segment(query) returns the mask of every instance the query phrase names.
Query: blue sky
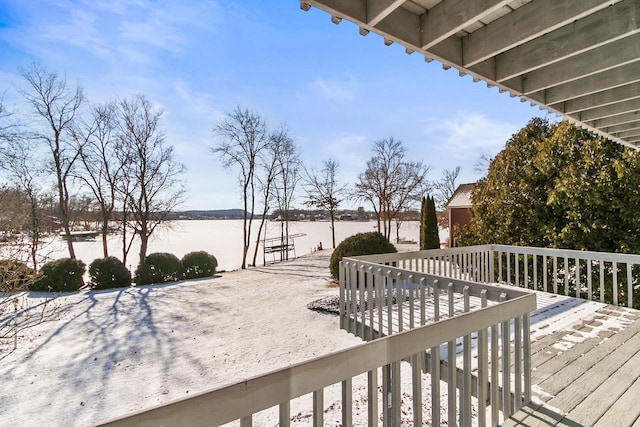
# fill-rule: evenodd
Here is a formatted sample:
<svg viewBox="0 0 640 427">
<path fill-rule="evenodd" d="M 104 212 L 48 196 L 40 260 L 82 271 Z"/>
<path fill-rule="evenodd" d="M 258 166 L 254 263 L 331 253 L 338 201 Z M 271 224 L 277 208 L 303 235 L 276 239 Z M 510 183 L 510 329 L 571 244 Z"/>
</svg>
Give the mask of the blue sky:
<svg viewBox="0 0 640 427">
<path fill-rule="evenodd" d="M 221 209 L 241 206 L 236 174 L 224 170 L 209 149 L 217 143 L 212 133 L 213 125 L 238 104 L 261 114 L 273 128 L 285 124 L 300 147 L 305 165 L 319 167 L 323 159 L 336 158 L 341 164 L 341 180 L 352 185 L 358 173 L 363 172 L 373 141 L 391 136 L 406 143 L 409 157 L 431 165 L 430 180 L 439 178 L 442 169 L 461 166 L 460 183 L 478 179 L 474 166 L 481 154 L 496 155 L 509 137 L 532 118 L 546 113 L 466 77 L 461 78 L 455 70 L 444 71 L 438 62 L 426 63 L 420 54 L 407 55 L 400 45 L 385 46 L 381 37 L 372 33 L 365 37 L 359 35 L 357 26 L 345 21 L 338 25 L 332 24 L 329 15 L 313 7 L 308 13 L 300 9 L 298 0 L 189 1 L 113 0 L 42 0 L 0 0 L 0 91 L 9 107 L 24 112 L 17 90 L 22 83 L 18 68 L 35 62 L 81 83 L 89 100 L 96 103 L 141 92 L 163 108 L 167 141 L 176 148 L 178 160 L 185 164 L 187 197 L 183 209 Z"/>
</svg>

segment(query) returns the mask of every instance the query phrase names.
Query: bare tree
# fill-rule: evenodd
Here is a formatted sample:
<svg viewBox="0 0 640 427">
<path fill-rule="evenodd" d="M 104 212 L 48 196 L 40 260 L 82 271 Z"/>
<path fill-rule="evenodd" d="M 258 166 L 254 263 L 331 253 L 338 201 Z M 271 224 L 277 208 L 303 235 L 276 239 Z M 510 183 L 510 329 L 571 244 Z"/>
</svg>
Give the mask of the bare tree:
<svg viewBox="0 0 640 427">
<path fill-rule="evenodd" d="M 451 198 L 457 187 L 457 179 L 461 170 L 460 166 L 458 166 L 454 169 L 443 169 L 441 178 L 434 183 L 435 189 L 436 189 L 435 200 L 439 209 L 442 209 L 450 198 Z"/>
<path fill-rule="evenodd" d="M 20 232 L 19 236 L 23 237 L 20 242 L 14 241 L 14 248 L 20 248 L 19 252 L 25 250 L 33 269 L 37 271 L 39 264 L 38 254 L 42 244 L 45 224 L 41 202 L 44 193 L 41 186 L 45 173 L 40 167 L 33 154 L 35 150 L 27 139 L 14 139 L 12 144 L 0 148 L 0 165 L 8 173 L 8 177 L 13 188 L 11 201 L 3 199 L 2 206 L 9 209 L 9 217 Z M 23 259 L 23 256 L 18 256 L 17 259 Z"/>
<path fill-rule="evenodd" d="M 140 246 L 139 257 L 142 262 L 146 256 L 149 239 L 158 226 L 165 222 L 170 212 L 182 202 L 182 183 L 179 176 L 186 170 L 174 157 L 173 147 L 166 144 L 165 134 L 161 127 L 162 112 L 155 109 L 152 104 L 145 96 L 140 94 L 119 102 L 119 124 L 118 133 L 119 145 L 118 149 L 122 151 L 121 159 L 126 160 L 126 169 L 122 172 L 132 178 L 124 196 L 131 216 L 130 222 L 134 229 L 134 233 L 140 238 Z"/>
<path fill-rule="evenodd" d="M 117 105 L 113 102 L 96 106 L 92 109 L 90 120 L 77 126 L 74 135 L 83 148 L 80 152 L 80 157 L 83 167 L 78 176 L 91 191 L 101 214 L 100 223 L 100 228 L 102 236 L 103 254 L 104 258 L 109 257 L 107 239 L 110 223 L 114 218 L 114 214 L 120 182 L 124 169 L 127 164 L 122 157 L 118 155 L 121 147 L 116 137 L 117 123 Z"/>
<path fill-rule="evenodd" d="M 368 161 L 366 170 L 357 177 L 354 194 L 357 199 L 370 202 L 376 215 L 378 223 L 378 230 L 388 239 L 390 238 L 392 221 L 399 216 L 400 212 L 409 208 L 412 203 L 420 200 L 426 181 L 426 176 L 430 168 L 417 161 L 410 161 L 405 159 L 406 149 L 401 141 L 391 137 L 374 142 L 373 148 L 374 156 Z"/>
<path fill-rule="evenodd" d="M 281 235 L 281 246 L 283 249 L 281 256 L 282 260 L 288 259 L 288 244 L 290 236 L 289 228 L 291 203 L 294 197 L 297 184 L 301 178 L 300 173 L 300 156 L 298 148 L 293 140 L 283 128 L 279 133 L 277 142 L 280 146 L 277 162 L 278 168 L 276 177 L 275 194 L 276 202 L 282 218 Z"/>
<path fill-rule="evenodd" d="M 280 141 L 282 140 L 280 131 L 270 133 L 269 142 L 263 154 L 259 156 L 259 169 L 257 174 L 258 190 L 261 196 L 262 211 L 260 223 L 258 229 L 252 262 L 252 266 L 256 266 L 257 255 L 263 230 L 265 227 L 267 216 L 272 204 L 275 181 L 278 170 L 278 161 L 280 157 L 279 153 L 281 146 Z"/>
<path fill-rule="evenodd" d="M 37 117 L 41 119 L 44 125 L 36 131 L 34 136 L 45 144 L 51 152 L 50 165 L 56 179 L 60 216 L 66 239 L 70 258 L 75 259 L 75 254 L 71 236 L 69 215 L 70 179 L 71 173 L 75 163 L 79 156 L 80 150 L 69 137 L 69 132 L 78 116 L 84 100 L 82 88 L 78 85 L 71 85 L 67 83 L 66 77 L 48 71 L 40 65 L 33 64 L 30 68 L 20 70 L 28 86 L 21 92 L 32 108 Z"/>
<path fill-rule="evenodd" d="M 347 186 L 338 184 L 337 175 L 339 167 L 339 163 L 333 159 L 323 160 L 323 168 L 319 171 L 312 169 L 305 170 L 305 178 L 304 187 L 307 194 L 306 206 L 313 207 L 328 211 L 330 216 L 332 235 L 332 243 L 334 250 L 336 246 L 335 233 L 335 220 L 336 212 L 346 193 Z"/>
<path fill-rule="evenodd" d="M 255 215 L 257 178 L 256 171 L 261 153 L 267 148 L 270 142 L 266 124 L 259 115 L 237 106 L 232 112 L 228 113 L 224 119 L 214 126 L 214 135 L 220 138 L 220 142 L 211 151 L 221 159 L 225 168 L 238 168 L 240 184 L 242 188 L 243 208 L 243 251 L 241 268 L 246 269 L 248 251 L 251 241 L 251 226 Z"/>
</svg>

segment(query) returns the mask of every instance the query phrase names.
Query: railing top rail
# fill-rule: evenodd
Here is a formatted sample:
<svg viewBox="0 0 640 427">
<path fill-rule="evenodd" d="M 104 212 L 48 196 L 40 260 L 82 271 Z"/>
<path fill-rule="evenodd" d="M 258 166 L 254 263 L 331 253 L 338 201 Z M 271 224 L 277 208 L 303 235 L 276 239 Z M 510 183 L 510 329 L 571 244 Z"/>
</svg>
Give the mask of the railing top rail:
<svg viewBox="0 0 640 427">
<path fill-rule="evenodd" d="M 586 251 L 566 249 L 547 248 L 543 248 L 524 246 L 498 245 L 489 245 L 493 251 L 497 251 L 520 254 L 527 254 L 545 256 L 554 256 L 563 257 L 584 259 L 596 261 L 616 262 L 640 264 L 640 255 L 634 254 L 612 253 L 606 252 Z"/>
<path fill-rule="evenodd" d="M 640 255 L 636 254 L 613 253 L 607 252 L 589 251 L 555 248 L 543 248 L 537 247 L 491 244 L 483 245 L 467 246 L 442 249 L 434 249 L 418 251 L 369 255 L 358 256 L 353 258 L 363 261 L 379 263 L 384 262 L 427 258 L 437 256 L 443 256 L 461 254 L 474 253 L 486 251 L 497 251 L 510 253 L 535 255 L 544 256 L 553 256 L 586 259 L 596 261 L 616 262 L 640 264 Z"/>
<path fill-rule="evenodd" d="M 471 296 L 479 297 L 482 291 L 486 289 L 488 301 L 499 301 L 501 295 L 505 294 L 508 300 L 530 294 L 531 291 L 521 288 L 496 284 L 482 283 L 470 281 L 420 272 L 407 270 L 399 267 L 394 267 L 380 264 L 375 262 L 365 261 L 355 258 L 349 258 L 345 257 L 342 262 L 348 265 L 352 265 L 358 268 L 372 269 L 373 272 L 380 270 L 382 274 L 388 274 L 393 278 L 399 274 L 405 277 L 412 276 L 414 281 L 419 282 L 423 277 L 430 286 L 436 279 L 439 283 L 442 290 L 450 283 L 454 284 L 454 293 L 462 293 L 463 289 L 468 286 Z"/>
<path fill-rule="evenodd" d="M 427 258 L 435 256 L 442 256 L 487 251 L 492 250 L 492 245 L 479 245 L 475 246 L 470 246 L 440 249 L 433 249 L 417 251 L 380 254 L 368 255 L 353 257 L 359 260 L 364 260 L 372 262 L 382 262 L 415 259 Z"/>
<path fill-rule="evenodd" d="M 227 386 L 137 413 L 105 423 L 106 426 L 156 426 L 161 419 L 167 425 L 179 425 L 188 411 L 191 423 L 192 427 L 200 426 L 220 425 L 260 411 L 358 375 L 399 360 L 457 338 L 530 312 L 536 309 L 535 294 L 526 295 L 475 311 L 465 313 L 427 325 L 372 341 Z"/>
</svg>

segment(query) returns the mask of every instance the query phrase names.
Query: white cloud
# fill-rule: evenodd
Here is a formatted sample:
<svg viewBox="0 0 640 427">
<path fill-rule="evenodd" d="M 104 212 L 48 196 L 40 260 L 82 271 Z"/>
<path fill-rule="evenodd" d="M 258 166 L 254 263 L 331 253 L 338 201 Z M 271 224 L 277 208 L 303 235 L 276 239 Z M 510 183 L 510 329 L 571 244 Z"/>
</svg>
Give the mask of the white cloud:
<svg viewBox="0 0 640 427">
<path fill-rule="evenodd" d="M 453 157 L 460 159 L 468 158 L 470 153 L 484 153 L 492 155 L 501 150 L 511 135 L 519 129 L 521 125 L 493 119 L 481 113 L 459 111 L 452 117 L 445 119 L 435 119 L 429 120 L 425 128 L 425 134 L 435 138 L 448 153 Z"/>
<path fill-rule="evenodd" d="M 349 101 L 355 99 L 357 92 L 357 83 L 353 76 L 349 76 L 345 79 L 341 80 L 330 80 L 320 77 L 319 77 L 307 85 L 312 95 L 319 95 L 327 99 L 335 101 Z"/>
</svg>

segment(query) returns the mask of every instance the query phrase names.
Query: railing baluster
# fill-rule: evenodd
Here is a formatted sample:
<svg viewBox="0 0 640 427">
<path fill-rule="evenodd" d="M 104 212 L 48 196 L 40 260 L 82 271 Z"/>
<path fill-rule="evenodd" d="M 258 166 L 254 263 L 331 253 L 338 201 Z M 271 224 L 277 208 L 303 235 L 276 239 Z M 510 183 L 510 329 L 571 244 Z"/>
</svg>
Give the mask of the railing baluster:
<svg viewBox="0 0 640 427">
<path fill-rule="evenodd" d="M 249 415 L 242 418 L 241 417 L 240 423 L 240 427 L 252 427 L 252 415 Z"/>
<path fill-rule="evenodd" d="M 420 300 L 421 310 L 420 317 L 421 315 L 420 323 L 423 327 L 426 323 L 426 295 L 425 297 L 426 289 L 426 279 L 427 278 L 423 277 L 420 280 Z"/>
<path fill-rule="evenodd" d="M 401 383 L 401 370 L 400 361 L 396 361 L 391 363 L 391 393 L 392 423 L 393 426 L 401 426 L 401 397 L 402 393 L 400 385 Z"/>
<path fill-rule="evenodd" d="M 543 291 L 547 293 L 548 287 L 548 262 L 546 254 L 542 259 L 543 259 Z"/>
<path fill-rule="evenodd" d="M 553 258 L 553 293 L 556 294 L 558 293 L 558 271 L 557 258 L 555 255 Z"/>
<path fill-rule="evenodd" d="M 447 362 L 448 370 L 447 374 L 448 386 L 448 426 L 456 426 L 456 399 L 457 389 L 456 348 L 456 339 L 447 342 Z M 448 302 L 449 310 L 448 315 L 450 319 L 454 316 L 454 287 L 453 283 L 449 283 L 448 288 Z"/>
<path fill-rule="evenodd" d="M 501 283 L 503 282 L 502 277 L 502 266 L 503 252 L 499 251 L 498 254 L 498 282 Z"/>
<path fill-rule="evenodd" d="M 538 255 L 534 255 L 533 258 L 533 285 L 532 289 L 537 290 L 539 289 L 538 285 L 538 281 L 537 266 Z"/>
<path fill-rule="evenodd" d="M 529 279 L 528 260 L 528 254 L 525 253 L 524 256 L 524 288 L 528 289 L 529 287 Z"/>
<path fill-rule="evenodd" d="M 367 280 L 366 284 L 367 300 L 367 309 L 369 316 L 369 321 L 368 340 L 372 340 L 375 339 L 374 332 L 375 309 L 374 296 L 374 282 L 373 267 L 367 267 Z"/>
<path fill-rule="evenodd" d="M 471 334 L 466 334 L 463 339 L 463 388 L 462 392 L 463 398 L 463 404 L 461 408 L 462 412 L 462 420 L 461 425 L 468 426 L 472 425 L 471 412 L 471 394 L 472 390 L 471 381 L 471 359 L 472 355 L 471 340 Z M 470 312 L 470 289 L 468 285 L 463 288 L 464 308 L 464 312 Z"/>
<path fill-rule="evenodd" d="M 605 268 L 604 261 L 601 260 L 599 264 L 600 264 L 599 274 L 600 278 L 600 284 L 599 288 L 600 292 L 600 302 L 605 302 L 604 297 L 605 293 L 604 286 L 605 288 L 605 283 L 604 276 Z"/>
<path fill-rule="evenodd" d="M 618 271 L 617 262 L 613 262 L 612 264 L 613 284 L 613 305 L 616 306 L 618 305 Z"/>
<path fill-rule="evenodd" d="M 574 261 L 575 272 L 576 292 L 576 298 L 581 298 L 581 293 L 580 286 L 581 288 L 580 273 L 580 262 L 579 258 L 575 258 Z"/>
<path fill-rule="evenodd" d="M 486 411 L 487 389 L 488 385 L 487 381 L 488 365 L 487 351 L 488 345 L 487 329 L 482 329 L 478 331 L 478 371 L 477 375 L 478 385 L 477 393 L 478 411 L 478 426 L 486 426 Z M 487 308 L 487 290 L 483 289 L 481 292 L 481 308 Z"/>
<path fill-rule="evenodd" d="M 340 329 L 345 329 L 345 317 L 347 312 L 346 308 L 345 295 L 346 286 L 345 277 L 345 265 L 348 263 L 341 261 L 339 265 L 339 314 L 340 318 L 339 321 L 339 325 Z"/>
<path fill-rule="evenodd" d="M 356 265 L 352 263 L 350 270 L 350 280 L 351 294 L 350 298 L 351 306 L 351 318 L 350 322 L 351 326 L 350 332 L 357 336 L 357 317 L 358 313 L 357 284 L 357 274 Z"/>
<path fill-rule="evenodd" d="M 387 301 L 387 334 L 390 335 L 393 333 L 393 324 L 392 326 L 393 318 L 393 314 L 392 310 L 393 304 L 393 283 L 391 275 L 391 271 L 387 271 L 386 276 L 385 274 L 386 279 Z"/>
<path fill-rule="evenodd" d="M 531 393 L 532 389 L 531 380 L 531 347 L 530 324 L 530 314 L 528 313 L 523 316 L 523 340 L 524 362 L 524 404 L 526 405 L 531 402 Z"/>
<path fill-rule="evenodd" d="M 508 285 L 512 285 L 511 276 L 511 253 L 507 253 L 507 267 L 506 265 L 507 271 L 507 278 L 506 282 Z"/>
<path fill-rule="evenodd" d="M 324 423 L 324 388 L 313 392 L 313 427 L 322 427 Z"/>
<path fill-rule="evenodd" d="M 441 363 L 440 358 L 440 347 L 431 347 L 431 367 L 430 371 L 431 379 L 432 407 L 431 413 L 432 425 L 439 426 L 440 424 L 440 381 L 441 377 L 440 368 Z M 434 305 L 434 322 L 440 321 L 439 281 L 434 279 L 433 283 Z M 420 424 L 414 424 L 415 425 L 422 425 Z"/>
<path fill-rule="evenodd" d="M 360 313 L 360 317 L 361 323 L 360 330 L 361 332 L 360 337 L 364 340 L 366 340 L 366 315 L 367 305 L 365 301 L 365 291 L 366 283 L 365 278 L 364 265 L 361 265 L 358 270 L 357 273 L 359 277 L 358 284 L 359 289 Z"/>
<path fill-rule="evenodd" d="M 633 308 L 633 294 L 632 273 L 632 264 L 629 262 L 627 262 L 627 307 L 632 308 Z"/>
<path fill-rule="evenodd" d="M 491 396 L 491 422 L 494 427 L 498 426 L 500 421 L 499 418 L 500 403 L 499 386 L 500 379 L 499 378 L 499 348 L 498 325 L 491 325 L 491 386 L 490 390 Z"/>
<path fill-rule="evenodd" d="M 290 403 L 288 400 L 287 402 L 281 403 L 279 406 L 279 426 L 286 427 L 290 426 Z"/>
<path fill-rule="evenodd" d="M 383 311 L 385 306 L 384 295 L 385 283 L 385 278 L 382 273 L 382 269 L 378 268 L 376 271 L 376 289 L 377 301 L 376 305 L 378 309 L 378 331 L 377 336 L 380 337 L 384 336 L 383 327 Z"/>
<path fill-rule="evenodd" d="M 368 427 L 377 427 L 378 409 L 377 370 L 378 369 L 372 370 L 374 371 L 369 371 L 367 375 L 368 383 Z"/>
<path fill-rule="evenodd" d="M 382 391 L 383 395 L 382 398 L 383 406 L 382 410 L 383 420 L 383 427 L 389 427 L 391 424 L 391 418 L 390 420 L 391 412 L 391 365 L 385 365 L 382 369 Z"/>
<path fill-rule="evenodd" d="M 405 286 L 404 281 L 402 278 L 402 273 L 396 273 L 396 303 L 398 315 L 399 328 L 399 332 L 402 332 L 404 329 L 404 319 L 403 314 L 404 308 L 403 310 L 405 299 Z"/>
<path fill-rule="evenodd" d="M 521 319 L 519 316 L 514 319 L 514 374 L 515 378 L 514 391 L 514 412 L 516 412 L 522 407 L 522 332 Z"/>
<path fill-rule="evenodd" d="M 505 418 L 511 417 L 512 413 L 511 397 L 510 376 L 510 321 L 505 321 L 501 323 L 502 327 L 502 376 L 503 398 L 503 413 Z M 501 301 L 506 301 L 507 297 L 504 293 L 500 296 Z"/>
<path fill-rule="evenodd" d="M 413 274 L 408 276 L 409 294 L 409 323 L 410 329 L 414 329 L 414 278 Z"/>
<path fill-rule="evenodd" d="M 565 296 L 569 296 L 569 274 L 570 276 L 569 268 L 569 264 L 568 259 L 569 259 L 566 255 L 564 258 L 564 279 L 565 287 L 564 292 Z"/>
<path fill-rule="evenodd" d="M 515 285 L 516 287 L 520 287 L 520 254 L 518 253 L 514 253 L 515 275 Z"/>
<path fill-rule="evenodd" d="M 353 400 L 352 393 L 352 378 L 349 378 L 342 381 L 342 426 L 346 427 L 350 427 L 352 424 L 352 404 Z"/>
<path fill-rule="evenodd" d="M 412 380 L 412 386 L 413 418 L 414 426 L 422 426 L 422 362 L 423 360 L 422 353 L 419 354 L 415 354 L 411 356 Z"/>
<path fill-rule="evenodd" d="M 592 260 L 588 258 L 587 263 L 587 290 L 588 300 L 593 300 L 592 278 Z"/>
</svg>

